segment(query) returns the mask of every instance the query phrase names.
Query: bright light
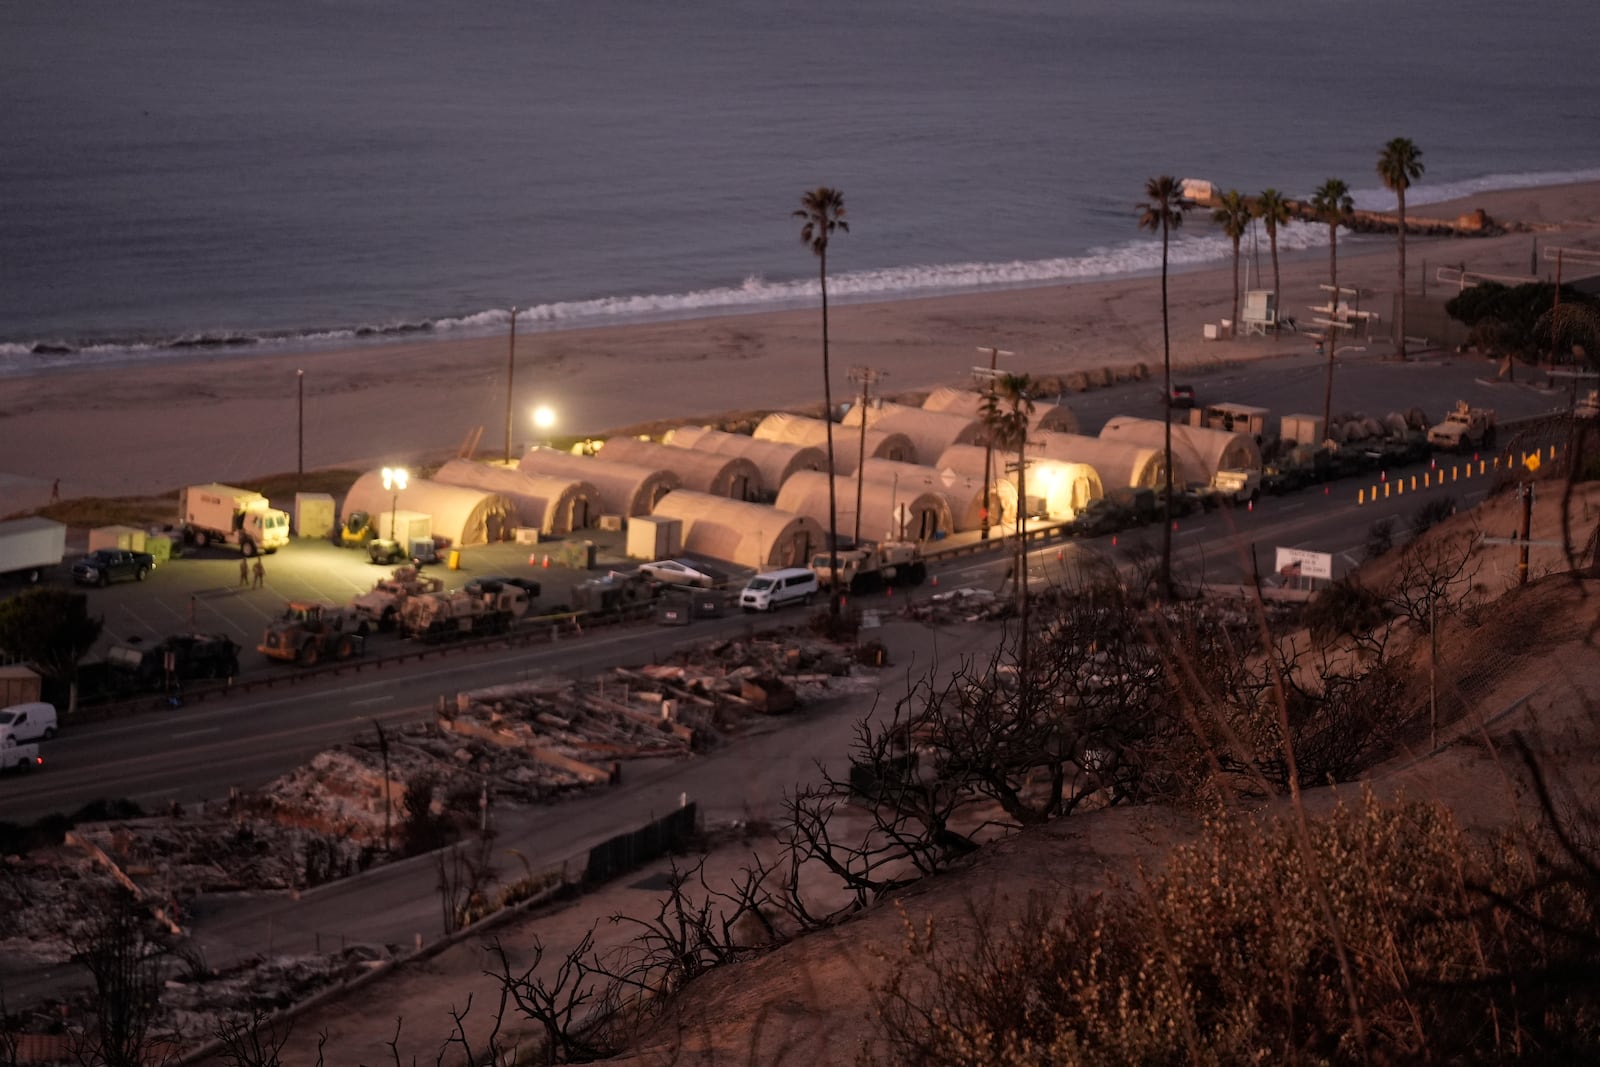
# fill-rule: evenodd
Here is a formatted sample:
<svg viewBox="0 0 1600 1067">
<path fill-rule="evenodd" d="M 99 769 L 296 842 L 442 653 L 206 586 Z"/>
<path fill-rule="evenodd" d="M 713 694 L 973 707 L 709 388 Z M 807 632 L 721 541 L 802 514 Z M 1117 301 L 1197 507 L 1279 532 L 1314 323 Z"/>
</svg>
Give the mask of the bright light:
<svg viewBox="0 0 1600 1067">
<path fill-rule="evenodd" d="M 404 467 L 392 468 L 384 467 L 382 471 L 383 486 L 385 490 L 401 491 L 407 488 L 408 478 L 408 472 Z"/>
<path fill-rule="evenodd" d="M 556 415 L 552 408 L 545 405 L 538 405 L 533 412 L 533 421 L 536 428 L 541 431 L 547 430 L 554 426 L 556 419 Z"/>
</svg>

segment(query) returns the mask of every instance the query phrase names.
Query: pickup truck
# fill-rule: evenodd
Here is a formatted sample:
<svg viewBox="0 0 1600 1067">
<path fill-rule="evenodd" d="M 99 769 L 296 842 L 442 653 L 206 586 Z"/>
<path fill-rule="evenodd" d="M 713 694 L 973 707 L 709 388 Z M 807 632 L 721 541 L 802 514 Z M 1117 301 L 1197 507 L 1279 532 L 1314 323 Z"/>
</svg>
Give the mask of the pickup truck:
<svg viewBox="0 0 1600 1067">
<path fill-rule="evenodd" d="M 99 549 L 76 561 L 72 567 L 72 575 L 75 581 L 81 584 L 105 586 L 114 581 L 130 579 L 142 582 L 155 567 L 152 554 L 119 549 Z"/>
<path fill-rule="evenodd" d="M 0 747 L 0 772 L 15 770 L 32 770 L 42 766 L 43 761 L 39 754 L 39 745 L 31 744 L 13 744 Z"/>
</svg>

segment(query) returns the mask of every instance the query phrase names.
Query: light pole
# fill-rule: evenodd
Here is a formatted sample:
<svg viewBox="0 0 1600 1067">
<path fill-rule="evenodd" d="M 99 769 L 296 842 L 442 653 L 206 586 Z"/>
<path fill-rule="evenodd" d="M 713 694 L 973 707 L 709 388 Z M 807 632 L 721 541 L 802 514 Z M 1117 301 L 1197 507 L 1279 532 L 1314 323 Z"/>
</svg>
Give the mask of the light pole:
<svg viewBox="0 0 1600 1067">
<path fill-rule="evenodd" d="M 1365 346 L 1344 346 L 1330 349 L 1327 368 L 1324 411 L 1323 416 L 1323 437 L 1325 441 L 1331 434 L 1331 401 L 1334 365 L 1339 354 L 1347 352 L 1362 352 L 1366 350 Z M 1331 346 L 1332 336 L 1331 331 L 1324 343 Z"/>
<path fill-rule="evenodd" d="M 548 444 L 547 435 L 556 423 L 556 414 L 553 409 L 546 405 L 541 404 L 535 407 L 532 413 L 533 423 L 541 438 L 541 443 Z"/>
<path fill-rule="evenodd" d="M 303 488 L 304 460 L 303 435 L 304 423 L 304 374 L 303 369 L 298 369 L 297 375 L 297 489 Z"/>
<path fill-rule="evenodd" d="M 382 469 L 383 485 L 386 490 L 392 491 L 392 499 L 390 539 L 398 542 L 397 531 L 397 517 L 398 497 L 401 491 L 407 487 L 408 481 L 408 471 L 403 467 L 392 468 L 386 467 Z"/>
<path fill-rule="evenodd" d="M 506 411 L 504 453 L 504 461 L 509 465 L 511 458 L 513 403 L 514 368 L 517 309 L 514 305 L 510 310 L 510 337 L 508 348 Z"/>
</svg>

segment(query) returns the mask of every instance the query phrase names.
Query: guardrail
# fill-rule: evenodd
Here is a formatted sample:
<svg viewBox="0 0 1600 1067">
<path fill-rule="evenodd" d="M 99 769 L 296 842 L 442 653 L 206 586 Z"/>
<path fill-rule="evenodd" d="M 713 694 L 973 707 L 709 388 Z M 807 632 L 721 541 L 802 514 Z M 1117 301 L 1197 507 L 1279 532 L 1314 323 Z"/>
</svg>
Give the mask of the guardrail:
<svg viewBox="0 0 1600 1067">
<path fill-rule="evenodd" d="M 652 601 L 630 605 L 618 612 L 595 615 L 563 614 L 523 620 L 503 633 L 432 643 L 408 640 L 403 648 L 376 656 L 359 656 L 314 667 L 286 669 L 255 677 L 230 679 L 221 685 L 200 685 L 182 690 L 181 699 L 184 705 L 288 685 L 293 686 L 313 681 L 432 657 L 498 646 L 510 647 L 556 643 L 564 636 L 581 637 L 588 629 L 609 627 L 648 618 L 653 610 Z M 172 706 L 165 694 L 144 694 L 139 697 L 100 704 L 82 704 L 74 713 L 74 721 L 95 722 Z"/>
</svg>

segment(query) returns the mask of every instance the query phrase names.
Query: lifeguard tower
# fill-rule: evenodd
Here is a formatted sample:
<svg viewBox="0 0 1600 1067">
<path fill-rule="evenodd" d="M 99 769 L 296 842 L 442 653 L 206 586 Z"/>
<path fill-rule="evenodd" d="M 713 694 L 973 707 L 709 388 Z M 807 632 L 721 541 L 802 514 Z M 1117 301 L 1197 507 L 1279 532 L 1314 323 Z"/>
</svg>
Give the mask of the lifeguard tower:
<svg viewBox="0 0 1600 1067">
<path fill-rule="evenodd" d="M 1244 293 L 1244 299 L 1240 317 L 1243 336 L 1257 335 L 1266 336 L 1276 331 L 1278 322 L 1275 293 L 1264 290 L 1249 290 Z"/>
</svg>

